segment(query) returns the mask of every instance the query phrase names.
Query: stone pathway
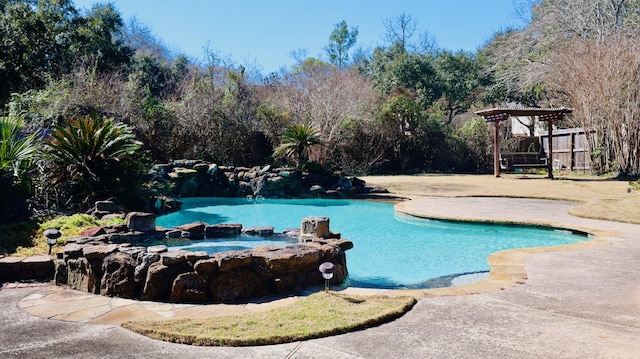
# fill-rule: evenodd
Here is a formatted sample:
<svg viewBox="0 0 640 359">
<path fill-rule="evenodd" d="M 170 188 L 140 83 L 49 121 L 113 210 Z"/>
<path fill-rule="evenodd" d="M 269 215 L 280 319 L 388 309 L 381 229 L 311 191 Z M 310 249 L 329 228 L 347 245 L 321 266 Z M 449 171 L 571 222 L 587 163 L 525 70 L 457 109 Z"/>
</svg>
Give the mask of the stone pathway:
<svg viewBox="0 0 640 359">
<path fill-rule="evenodd" d="M 267 301 L 239 304 L 221 304 L 201 305 L 181 304 L 141 301 L 95 295 L 73 290 L 59 286 L 47 286 L 38 290 L 21 300 L 18 305 L 24 311 L 37 316 L 48 319 L 86 323 L 119 324 L 126 321 L 139 320 L 155 320 L 189 318 L 195 317 L 200 318 L 211 316 L 228 315 L 267 310 L 273 308 L 286 306 L 299 299 L 299 297 L 289 297 Z"/>
</svg>

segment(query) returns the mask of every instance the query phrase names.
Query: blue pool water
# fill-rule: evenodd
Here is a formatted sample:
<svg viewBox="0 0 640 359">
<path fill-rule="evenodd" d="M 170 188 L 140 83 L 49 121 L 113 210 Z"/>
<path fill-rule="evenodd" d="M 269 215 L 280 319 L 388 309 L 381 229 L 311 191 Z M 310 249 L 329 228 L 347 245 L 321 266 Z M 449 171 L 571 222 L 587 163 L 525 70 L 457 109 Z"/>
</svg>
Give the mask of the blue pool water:
<svg viewBox="0 0 640 359">
<path fill-rule="evenodd" d="M 214 224 L 223 223 L 241 223 L 243 227 L 262 226 L 273 226 L 276 232 L 281 232 L 289 228 L 299 228 L 302 218 L 309 216 L 329 216 L 331 232 L 340 232 L 343 238 L 351 240 L 355 247 L 347 252 L 347 264 L 349 272 L 349 286 L 384 288 L 414 288 L 429 287 L 435 279 L 467 273 L 476 273 L 490 270 L 486 259 L 492 253 L 507 249 L 568 244 L 586 240 L 586 237 L 574 235 L 568 232 L 532 227 L 490 225 L 424 220 L 394 212 L 393 203 L 352 200 L 323 200 L 319 199 L 291 200 L 251 200 L 232 198 L 186 198 L 181 211 L 157 218 L 157 225 L 169 228 L 198 221 Z M 210 252 L 276 244 L 273 240 L 262 238 L 249 238 L 243 242 L 223 240 L 177 242 L 171 245 L 190 250 L 206 250 Z M 284 240 L 280 245 L 291 244 Z"/>
</svg>

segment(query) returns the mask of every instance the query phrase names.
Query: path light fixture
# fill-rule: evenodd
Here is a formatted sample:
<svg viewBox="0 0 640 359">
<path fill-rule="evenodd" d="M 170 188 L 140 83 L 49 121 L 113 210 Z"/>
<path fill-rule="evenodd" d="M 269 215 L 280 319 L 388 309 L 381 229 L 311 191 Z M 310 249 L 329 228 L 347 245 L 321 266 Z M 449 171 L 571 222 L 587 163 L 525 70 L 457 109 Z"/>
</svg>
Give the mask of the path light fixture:
<svg viewBox="0 0 640 359">
<path fill-rule="evenodd" d="M 53 245 L 57 244 L 57 239 L 61 236 L 61 232 L 57 229 L 48 229 L 44 231 L 44 236 L 46 237 L 46 241 L 49 246 L 49 255 L 51 255 Z"/>
<path fill-rule="evenodd" d="M 321 272 L 322 276 L 325 280 L 325 293 L 328 293 L 329 289 L 329 282 L 333 277 L 335 270 L 336 269 L 334 264 L 330 262 L 323 262 L 319 267 L 319 271 Z"/>
</svg>

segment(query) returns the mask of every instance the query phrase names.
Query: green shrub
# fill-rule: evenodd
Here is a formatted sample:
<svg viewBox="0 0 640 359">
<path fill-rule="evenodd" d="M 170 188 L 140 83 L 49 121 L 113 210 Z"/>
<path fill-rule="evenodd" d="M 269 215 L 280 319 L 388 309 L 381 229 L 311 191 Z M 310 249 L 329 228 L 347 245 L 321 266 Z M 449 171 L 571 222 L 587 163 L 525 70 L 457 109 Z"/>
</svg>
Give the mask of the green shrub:
<svg viewBox="0 0 640 359">
<path fill-rule="evenodd" d="M 137 141 L 131 129 L 123 124 L 95 115 L 91 117 L 83 117 L 69 120 L 62 125 L 55 127 L 55 131 L 51 134 L 52 140 L 45 145 L 45 153 L 48 160 L 44 173 L 45 191 L 51 192 L 49 198 L 63 198 L 55 204 L 58 210 L 69 209 L 80 211 L 88 209 L 98 200 L 116 198 L 120 202 L 137 202 L 138 191 L 150 166 L 144 154 L 140 152 L 141 142 Z"/>
<path fill-rule="evenodd" d="M 116 218 L 103 221 L 95 219 L 93 216 L 85 214 L 75 214 L 68 216 L 60 216 L 46 220 L 40 223 L 33 221 L 20 222 L 9 226 L 0 226 L 0 253 L 15 254 L 23 256 L 39 255 L 48 253 L 49 248 L 43 233 L 48 229 L 59 229 L 62 235 L 57 241 L 56 247 L 65 246 L 67 239 L 79 236 L 84 229 L 97 226 L 123 224 L 124 220 Z"/>
</svg>

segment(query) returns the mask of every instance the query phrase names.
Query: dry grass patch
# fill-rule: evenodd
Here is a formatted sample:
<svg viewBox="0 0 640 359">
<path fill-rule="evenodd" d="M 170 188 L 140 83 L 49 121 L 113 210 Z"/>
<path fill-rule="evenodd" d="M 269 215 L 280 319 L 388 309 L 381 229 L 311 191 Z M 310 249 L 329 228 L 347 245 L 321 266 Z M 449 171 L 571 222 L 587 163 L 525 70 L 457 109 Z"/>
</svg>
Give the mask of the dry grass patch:
<svg viewBox="0 0 640 359">
<path fill-rule="evenodd" d="M 238 315 L 213 317 L 201 319 L 181 319 L 161 321 L 137 321 L 122 323 L 123 327 L 154 339 L 186 344 L 206 346 L 244 346 L 278 344 L 339 334 L 378 325 L 400 317 L 411 309 L 416 303 L 416 299 L 412 297 L 360 296 L 346 295 L 333 292 L 328 293 L 321 292 L 300 300 L 286 307 L 262 312 Z"/>
<path fill-rule="evenodd" d="M 550 180 L 541 175 L 526 175 L 504 174 L 499 178 L 489 175 L 450 175 L 434 174 L 387 176 L 363 176 L 368 185 L 385 187 L 392 193 L 405 196 L 444 197 L 505 197 L 532 198 L 575 201 L 577 205 L 571 209 L 570 213 L 581 217 L 631 223 L 640 223 L 640 191 L 630 191 L 629 182 L 599 177 L 566 173 L 567 174 L 556 174 L 556 180 Z"/>
</svg>

